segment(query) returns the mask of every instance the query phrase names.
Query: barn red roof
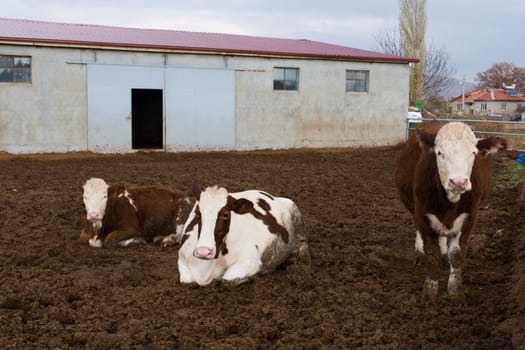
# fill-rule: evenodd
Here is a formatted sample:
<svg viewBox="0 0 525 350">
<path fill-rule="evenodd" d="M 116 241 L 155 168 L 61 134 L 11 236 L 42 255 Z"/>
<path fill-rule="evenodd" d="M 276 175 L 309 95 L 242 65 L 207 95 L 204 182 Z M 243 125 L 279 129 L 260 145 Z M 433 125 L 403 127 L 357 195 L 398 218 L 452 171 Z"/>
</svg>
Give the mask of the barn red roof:
<svg viewBox="0 0 525 350">
<path fill-rule="evenodd" d="M 59 23 L 29 20 L 0 18 L 0 43 L 23 44 L 31 44 L 37 46 L 59 46 L 113 48 L 138 50 L 173 51 L 241 55 L 292 57 L 339 60 L 350 60 L 406 63 L 419 61 L 417 59 L 392 55 L 308 40 L 285 39 L 239 35 L 152 29 L 143 29 L 93 25 Z"/>
<path fill-rule="evenodd" d="M 525 102 L 525 96 L 521 95 L 510 95 L 506 90 L 502 89 L 490 88 L 492 89 L 486 89 L 466 92 L 464 98 L 464 103 L 483 102 L 497 101 L 514 102 Z M 454 98 L 452 102 L 462 102 L 462 95 Z"/>
</svg>

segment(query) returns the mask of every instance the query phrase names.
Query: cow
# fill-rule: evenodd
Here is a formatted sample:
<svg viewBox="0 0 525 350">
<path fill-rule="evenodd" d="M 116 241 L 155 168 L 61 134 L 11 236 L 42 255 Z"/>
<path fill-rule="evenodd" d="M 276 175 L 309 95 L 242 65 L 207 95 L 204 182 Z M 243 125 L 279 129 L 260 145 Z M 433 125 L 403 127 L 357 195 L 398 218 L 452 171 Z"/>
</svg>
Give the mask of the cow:
<svg viewBox="0 0 525 350">
<path fill-rule="evenodd" d="M 258 190 L 249 190 L 241 192 L 230 193 L 223 187 L 215 185 L 203 188 L 200 184 L 193 184 L 192 191 L 197 199 L 184 226 L 178 258 L 180 284 L 196 284 L 206 286 L 217 280 L 228 285 L 236 285 L 248 281 L 252 276 L 272 272 L 292 256 L 296 258 L 298 265 L 309 266 L 309 249 L 303 229 L 302 216 L 296 204 L 288 198 L 274 196 L 266 192 Z"/>
<path fill-rule="evenodd" d="M 477 139 L 472 130 L 467 124 L 460 122 L 443 123 L 435 121 L 415 130 L 403 148 L 397 162 L 394 178 L 402 203 L 413 216 L 416 229 L 415 247 L 417 260 L 424 263 L 428 269 L 423 289 L 423 298 L 430 301 L 435 299 L 439 289 L 436 270 L 441 260 L 449 264 L 448 293 L 450 297 L 460 299 L 464 297 L 462 281 L 462 271 L 467 249 L 467 244 L 475 226 L 481 202 L 487 197 L 493 172 L 492 155 L 507 147 L 506 139 L 495 136 L 481 139 Z"/>
<path fill-rule="evenodd" d="M 82 238 L 88 238 L 90 246 L 99 248 L 108 245 L 114 245 L 118 244 L 125 246 L 134 243 L 146 243 L 165 235 L 180 233 L 185 219 L 184 214 L 189 212 L 191 205 L 188 197 L 184 192 L 173 191 L 156 186 L 137 186 L 109 185 L 101 178 L 91 178 L 82 185 L 83 202 L 86 210 L 83 222 Z"/>
</svg>

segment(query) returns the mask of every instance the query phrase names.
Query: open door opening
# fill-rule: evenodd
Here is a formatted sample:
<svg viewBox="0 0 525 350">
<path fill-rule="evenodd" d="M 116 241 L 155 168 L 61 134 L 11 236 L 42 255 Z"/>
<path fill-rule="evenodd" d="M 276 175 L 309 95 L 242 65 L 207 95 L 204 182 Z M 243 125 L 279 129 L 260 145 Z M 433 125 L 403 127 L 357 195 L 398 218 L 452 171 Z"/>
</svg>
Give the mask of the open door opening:
<svg viewBox="0 0 525 350">
<path fill-rule="evenodd" d="M 132 149 L 162 149 L 164 145 L 163 134 L 163 90 L 159 89 L 132 89 Z"/>
</svg>

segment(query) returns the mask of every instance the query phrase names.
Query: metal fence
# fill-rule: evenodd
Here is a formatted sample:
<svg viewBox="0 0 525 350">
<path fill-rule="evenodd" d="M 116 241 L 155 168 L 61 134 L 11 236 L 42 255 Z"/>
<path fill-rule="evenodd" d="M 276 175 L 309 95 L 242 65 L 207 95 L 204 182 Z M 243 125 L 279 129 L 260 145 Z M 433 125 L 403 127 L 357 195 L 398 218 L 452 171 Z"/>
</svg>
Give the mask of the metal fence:
<svg viewBox="0 0 525 350">
<path fill-rule="evenodd" d="M 473 125 L 473 130 L 475 134 L 488 135 L 497 135 L 514 138 L 515 137 L 523 137 L 525 142 L 525 122 L 513 121 L 487 120 L 461 119 L 451 119 L 429 118 L 415 119 L 407 118 L 406 129 L 406 140 L 408 138 L 410 131 L 416 129 L 416 125 L 421 122 L 430 121 L 453 122 L 464 122 L 468 124 L 480 124 L 481 123 L 487 125 L 487 124 L 504 125 L 512 125 L 524 128 L 519 132 L 509 132 L 489 130 L 478 129 Z M 523 145 L 518 149 L 524 149 Z"/>
</svg>

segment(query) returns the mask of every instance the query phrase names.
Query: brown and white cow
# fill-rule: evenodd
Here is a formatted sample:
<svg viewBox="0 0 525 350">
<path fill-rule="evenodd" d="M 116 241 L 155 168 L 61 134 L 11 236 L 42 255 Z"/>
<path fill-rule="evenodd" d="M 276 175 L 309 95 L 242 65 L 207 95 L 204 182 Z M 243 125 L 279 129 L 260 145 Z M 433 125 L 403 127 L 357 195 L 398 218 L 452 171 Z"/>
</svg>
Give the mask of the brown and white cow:
<svg viewBox="0 0 525 350">
<path fill-rule="evenodd" d="M 82 185 L 83 198 L 86 214 L 81 237 L 89 239 L 90 246 L 97 247 L 113 244 L 127 245 L 131 243 L 150 241 L 159 236 L 164 236 L 182 231 L 182 227 L 185 219 L 182 215 L 189 212 L 190 202 L 186 194 L 154 186 L 136 186 L 108 185 L 102 178 L 91 178 Z"/>
<path fill-rule="evenodd" d="M 214 186 L 203 189 L 198 185 L 194 185 L 193 190 L 197 200 L 184 226 L 181 247 L 179 251 L 178 266 L 181 284 L 194 283 L 204 286 L 219 280 L 235 285 L 246 281 L 254 275 L 271 272 L 294 254 L 302 264 L 309 261 L 309 251 L 305 236 L 302 230 L 302 216 L 296 204 L 288 198 L 276 197 L 265 192 L 257 190 L 229 193 L 224 187 Z"/>
<path fill-rule="evenodd" d="M 395 183 L 403 203 L 413 215 L 416 228 L 415 250 L 418 255 L 418 260 L 422 260 L 428 267 L 428 273 L 424 284 L 423 297 L 433 300 L 438 293 L 438 284 L 436 270 L 441 254 L 447 259 L 450 267 L 448 282 L 448 294 L 454 297 L 463 296 L 462 279 L 462 267 L 464 263 L 468 242 L 475 225 L 481 201 L 487 196 L 493 171 L 492 159 L 491 155 L 506 148 L 506 140 L 499 137 L 477 139 L 469 126 L 459 122 L 444 123 L 433 122 L 418 130 L 409 138 L 400 155 L 395 172 Z"/>
</svg>

